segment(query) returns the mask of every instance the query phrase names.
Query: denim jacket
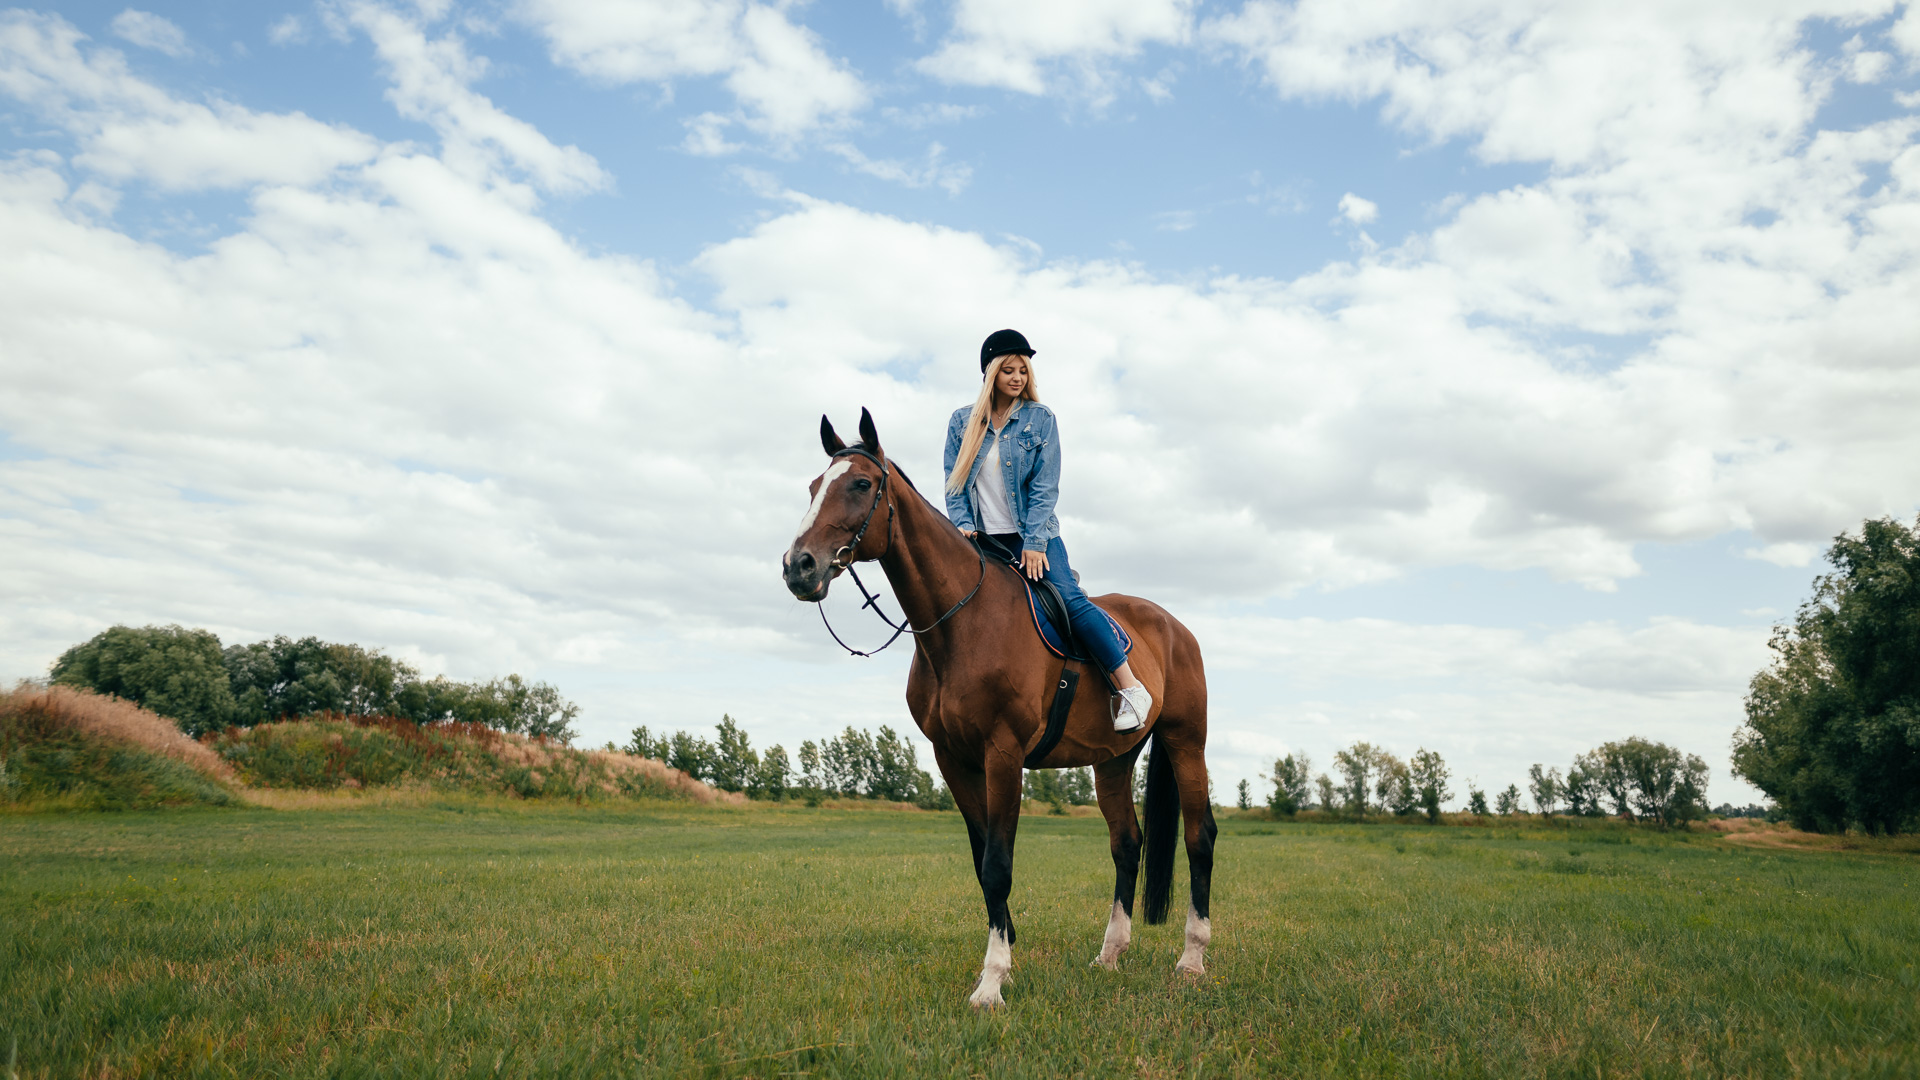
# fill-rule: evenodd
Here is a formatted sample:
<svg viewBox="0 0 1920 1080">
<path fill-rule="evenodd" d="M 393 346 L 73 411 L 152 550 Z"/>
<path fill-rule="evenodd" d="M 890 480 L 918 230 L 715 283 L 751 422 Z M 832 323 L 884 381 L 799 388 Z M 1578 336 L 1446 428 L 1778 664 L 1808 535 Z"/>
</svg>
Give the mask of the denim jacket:
<svg viewBox="0 0 1920 1080">
<path fill-rule="evenodd" d="M 1054 414 L 1042 404 L 1022 399 L 1017 402 L 1000 434 L 1000 457 L 1014 516 L 1020 527 L 1024 550 L 1045 551 L 1048 541 L 1060 535 L 1059 521 L 1054 513 L 1058 498 L 1060 453 Z M 975 459 L 969 466 L 966 485 L 961 492 L 946 494 L 948 517 L 961 529 L 976 530 L 976 473 L 989 447 L 984 437 Z M 969 405 L 956 410 L 950 419 L 944 456 L 946 474 L 951 477 L 973 407 Z"/>
</svg>

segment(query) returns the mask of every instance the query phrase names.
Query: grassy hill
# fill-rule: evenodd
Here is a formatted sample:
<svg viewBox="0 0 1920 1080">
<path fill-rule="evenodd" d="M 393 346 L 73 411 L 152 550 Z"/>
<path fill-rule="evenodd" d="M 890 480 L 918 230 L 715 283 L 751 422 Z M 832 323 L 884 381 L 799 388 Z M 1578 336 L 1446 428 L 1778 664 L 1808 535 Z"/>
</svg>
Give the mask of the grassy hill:
<svg viewBox="0 0 1920 1080">
<path fill-rule="evenodd" d="M 119 810 L 277 802 L 289 790 L 350 795 L 374 792 L 461 793 L 523 799 L 597 800 L 643 798 L 711 803 L 739 801 L 742 797 L 711 788 L 657 761 L 614 751 L 581 750 L 467 723 L 420 725 L 391 718 L 323 716 L 231 729 L 195 740 L 182 734 L 174 722 L 122 699 L 59 686 L 45 688 L 24 684 L 0 698 L 0 809 L 16 812 L 35 810 Z"/>
<path fill-rule="evenodd" d="M 183 735 L 171 721 L 120 699 L 62 687 L 41 688 L 26 683 L 0 698 L 0 809 L 125 809 L 233 804 L 237 785 L 234 770 L 212 750 Z"/>
</svg>

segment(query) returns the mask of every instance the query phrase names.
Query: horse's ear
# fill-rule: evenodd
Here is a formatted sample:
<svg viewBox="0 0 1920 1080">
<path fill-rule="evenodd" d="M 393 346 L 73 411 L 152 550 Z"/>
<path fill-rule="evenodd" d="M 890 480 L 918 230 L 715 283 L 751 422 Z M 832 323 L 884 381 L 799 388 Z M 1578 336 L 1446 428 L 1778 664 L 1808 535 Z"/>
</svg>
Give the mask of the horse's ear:
<svg viewBox="0 0 1920 1080">
<path fill-rule="evenodd" d="M 877 456 L 883 456 L 875 427 L 869 411 L 863 407 L 859 424 L 859 433 L 866 448 Z"/>
<path fill-rule="evenodd" d="M 846 444 L 836 433 L 828 417 L 823 414 L 820 429 L 822 444 L 825 451 L 830 457 L 847 448 Z"/>
</svg>

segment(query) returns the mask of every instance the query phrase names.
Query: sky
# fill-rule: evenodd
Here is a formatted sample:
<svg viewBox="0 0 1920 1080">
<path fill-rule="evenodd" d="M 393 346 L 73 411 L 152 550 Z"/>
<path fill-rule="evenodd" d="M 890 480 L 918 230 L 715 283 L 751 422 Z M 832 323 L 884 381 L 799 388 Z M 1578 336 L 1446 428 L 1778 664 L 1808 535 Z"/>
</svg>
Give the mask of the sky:
<svg viewBox="0 0 1920 1080">
<path fill-rule="evenodd" d="M 1322 770 L 1353 740 L 1446 756 L 1457 803 L 1615 738 L 1655 738 L 1707 759 L 1714 802 L 1758 799 L 1727 762 L 1748 679 L 1768 661 L 1767 638 L 1809 595 L 1830 538 L 1872 516 L 1913 517 L 1920 495 L 1920 6 L 1879 2 L 973 0 L 816 4 L 723 0 L 215 0 L 147 7 L 75 1 L 0 14 L 0 676 L 41 676 L 62 650 L 114 624 L 203 626 L 230 643 L 283 634 L 357 642 L 460 679 L 516 672 L 552 682 L 580 705 L 583 743 L 738 719 L 760 747 L 887 725 L 906 732 L 904 647 L 870 660 L 846 657 L 781 583 L 778 564 L 820 471 L 819 415 L 847 430 L 870 407 L 888 452 L 931 489 L 949 412 L 974 398 L 980 339 L 1011 326 L 1034 342 L 1036 386 L 1061 423 L 1063 535 L 1089 590 L 1151 597 L 1194 629 L 1207 659 L 1216 798 L 1302 751 Z M 850 642 L 883 639 L 838 588 L 825 607 Z"/>
</svg>

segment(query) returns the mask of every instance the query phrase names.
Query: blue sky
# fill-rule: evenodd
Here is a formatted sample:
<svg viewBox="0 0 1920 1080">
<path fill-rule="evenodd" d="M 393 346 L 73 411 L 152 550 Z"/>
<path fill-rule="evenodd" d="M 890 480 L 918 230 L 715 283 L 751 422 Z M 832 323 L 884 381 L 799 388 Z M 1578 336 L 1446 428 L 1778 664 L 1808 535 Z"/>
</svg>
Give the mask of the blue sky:
<svg viewBox="0 0 1920 1080">
<path fill-rule="evenodd" d="M 0 268 L 0 536 L 0 673 L 37 674 L 65 647 L 115 622 L 207 625 L 229 641 L 307 632 L 377 646 L 463 678 L 515 670 L 557 682 L 581 702 L 589 741 L 738 717 L 762 745 L 905 719 L 903 658 L 846 660 L 773 570 L 818 467 L 812 418 L 874 408 L 893 454 L 931 478 L 946 413 L 970 396 L 977 340 L 1006 324 L 1035 339 L 1042 390 L 1064 423 L 1066 536 L 1090 585 L 1157 598 L 1200 633 L 1215 687 L 1212 765 L 1222 791 L 1296 749 L 1322 764 L 1353 739 L 1442 750 L 1464 782 L 1494 789 L 1609 738 L 1660 737 L 1710 760 L 1716 799 L 1755 796 L 1727 772 L 1726 751 L 1770 628 L 1806 597 L 1826 539 L 1870 516 L 1915 512 L 1920 338 L 1920 16 L 1901 3 L 1640 5 L 1133 1 L 775 4 L 720 0 L 74 4 L 0 15 L 0 221 L 11 256 Z"/>
</svg>

